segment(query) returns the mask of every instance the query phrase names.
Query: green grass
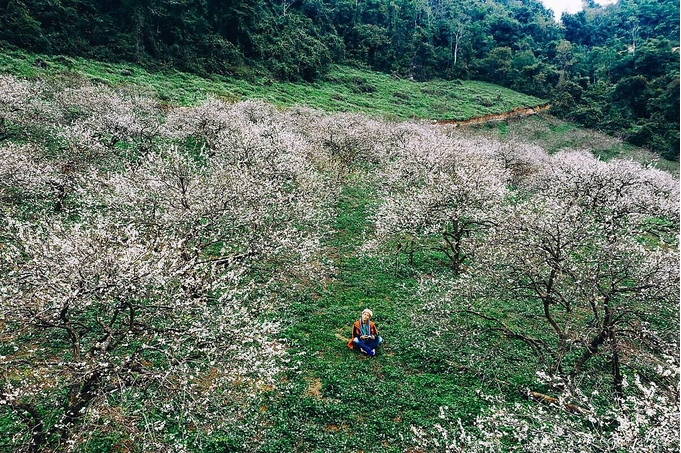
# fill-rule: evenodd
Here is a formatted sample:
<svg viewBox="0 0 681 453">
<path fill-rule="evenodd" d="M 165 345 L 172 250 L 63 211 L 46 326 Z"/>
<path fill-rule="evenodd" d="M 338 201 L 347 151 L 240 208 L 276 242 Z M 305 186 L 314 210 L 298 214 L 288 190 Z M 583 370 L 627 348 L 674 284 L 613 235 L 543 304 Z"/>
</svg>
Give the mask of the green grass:
<svg viewBox="0 0 681 453">
<path fill-rule="evenodd" d="M 314 83 L 281 83 L 263 77 L 250 81 L 215 75 L 211 78 L 203 78 L 196 75 L 174 71 L 151 73 L 139 66 L 127 63 L 112 64 L 78 58 L 32 54 L 16 51 L 5 51 L 0 56 L 0 73 L 8 73 L 29 78 L 57 78 L 67 80 L 87 80 L 115 87 L 132 86 L 161 101 L 181 105 L 193 105 L 210 96 L 232 101 L 251 99 L 261 99 L 281 107 L 301 105 L 333 112 L 356 112 L 396 119 L 463 120 L 483 115 L 506 112 L 515 108 L 541 105 L 547 101 L 488 83 L 473 81 L 443 81 L 421 82 L 393 78 L 384 74 L 335 65 L 326 80 Z"/>
<path fill-rule="evenodd" d="M 408 341 L 413 319 L 420 302 L 413 292 L 418 282 L 416 278 L 386 267 L 375 259 L 359 256 L 356 247 L 371 227 L 366 218 L 373 209 L 374 191 L 359 178 L 354 178 L 344 188 L 336 209 L 335 232 L 327 244 L 335 257 L 338 268 L 335 283 L 292 301 L 285 316 L 289 321 L 285 334 L 291 345 L 289 353 L 299 361 L 297 369 L 285 377 L 279 391 L 264 396 L 261 403 L 267 422 L 261 437 L 264 441 L 261 451 L 272 452 L 290 451 L 313 452 L 403 452 L 410 447 L 411 425 L 430 427 L 439 422 L 439 406 L 447 406 L 452 414 L 470 424 L 486 403 L 477 392 L 488 387 L 476 373 L 467 370 L 457 371 L 443 369 L 416 351 Z M 385 341 L 375 358 L 369 358 L 348 348 L 346 342 L 351 334 L 352 325 L 365 307 L 371 307 L 380 333 Z"/>
<path fill-rule="evenodd" d="M 650 165 L 678 176 L 680 167 L 679 162 L 669 161 L 650 151 L 627 143 L 621 139 L 607 135 L 595 130 L 583 128 L 577 125 L 544 113 L 504 122 L 490 123 L 469 127 L 470 133 L 502 140 L 510 140 L 539 146 L 551 154 L 561 150 L 587 150 L 604 161 L 616 158 L 623 159 L 630 159 L 646 165 Z"/>
</svg>

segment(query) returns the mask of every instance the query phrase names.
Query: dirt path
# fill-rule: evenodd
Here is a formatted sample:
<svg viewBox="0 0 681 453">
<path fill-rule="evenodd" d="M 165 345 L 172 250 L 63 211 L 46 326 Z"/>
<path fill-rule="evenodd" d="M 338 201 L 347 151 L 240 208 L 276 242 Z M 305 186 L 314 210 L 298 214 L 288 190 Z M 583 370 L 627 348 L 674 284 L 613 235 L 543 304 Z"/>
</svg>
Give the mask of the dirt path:
<svg viewBox="0 0 681 453">
<path fill-rule="evenodd" d="M 530 116 L 547 110 L 550 108 L 550 104 L 546 104 L 530 108 L 517 108 L 505 113 L 495 114 L 490 114 L 465 120 L 436 120 L 435 124 L 443 124 L 458 126 L 462 126 L 497 121 L 501 121 L 509 119 Z"/>
</svg>

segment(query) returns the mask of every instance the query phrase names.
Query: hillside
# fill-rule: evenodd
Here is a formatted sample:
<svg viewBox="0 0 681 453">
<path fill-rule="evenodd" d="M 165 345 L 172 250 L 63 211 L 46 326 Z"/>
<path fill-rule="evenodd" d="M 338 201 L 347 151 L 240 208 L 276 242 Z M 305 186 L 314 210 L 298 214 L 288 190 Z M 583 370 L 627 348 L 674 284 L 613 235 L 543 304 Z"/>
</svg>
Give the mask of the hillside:
<svg viewBox="0 0 681 453">
<path fill-rule="evenodd" d="M 651 166 L 651 154 L 641 154 L 643 164 L 613 158 L 633 151 L 619 141 L 540 114 L 523 120 L 458 127 L 402 119 L 440 111 L 443 119 L 487 115 L 543 103 L 487 84 L 407 81 L 339 67 L 329 82 L 271 85 L 177 73 L 149 73 L 137 66 L 105 64 L 70 58 L 16 54 L 3 56 L 0 80 L 0 289 L 0 448 L 15 452 L 362 452 L 384 453 L 441 451 L 496 452 L 672 451 L 679 449 L 679 237 L 679 178 Z M 371 359 L 347 348 L 352 326 L 364 307 L 370 307 L 385 343 Z M 393 114 L 392 99 L 410 102 Z M 329 112 L 300 106 L 327 106 Z"/>
<path fill-rule="evenodd" d="M 561 120 L 550 115 L 519 122 L 524 115 L 512 112 L 527 112 L 530 116 L 543 111 L 546 100 L 526 95 L 497 85 L 472 81 L 444 81 L 418 82 L 390 77 L 380 73 L 339 66 L 332 71 L 326 81 L 314 83 L 273 82 L 265 77 L 257 82 L 216 75 L 206 78 L 193 74 L 174 71 L 153 73 L 135 64 L 114 64 L 85 59 L 20 52 L 6 52 L 0 56 L 0 72 L 35 79 L 52 80 L 60 84 L 100 83 L 113 88 L 128 88 L 152 97 L 163 104 L 186 106 L 195 105 L 210 96 L 231 102 L 250 99 L 260 99 L 281 107 L 305 106 L 331 112 L 359 112 L 378 117 L 397 120 L 412 119 L 474 126 L 473 130 L 502 139 L 506 136 L 537 143 L 550 152 L 566 149 L 590 149 L 605 160 L 613 157 L 630 158 L 645 164 L 651 164 L 678 174 L 680 164 L 665 159 L 645 149 L 627 144 L 622 140 Z M 508 120 L 512 120 L 512 126 L 508 127 Z"/>
<path fill-rule="evenodd" d="M 30 78 L 44 78 L 61 80 L 65 83 L 75 83 L 79 80 L 106 84 L 111 87 L 143 87 L 147 94 L 161 101 L 176 105 L 192 105 L 204 100 L 209 96 L 230 101 L 260 99 L 282 107 L 301 105 L 335 112 L 358 112 L 397 119 L 460 120 L 506 112 L 517 108 L 532 107 L 545 104 L 545 100 L 488 83 L 472 81 L 445 81 L 417 82 L 394 78 L 380 73 L 336 66 L 326 80 L 314 83 L 274 83 L 268 79 L 249 81 L 218 75 L 208 78 L 176 71 L 152 73 L 137 65 L 125 64 L 113 64 L 60 56 L 55 57 L 14 52 L 0 55 L 0 71 Z"/>
<path fill-rule="evenodd" d="M 291 1 L 267 0 L 197 0 L 132 2 L 23 0 L 0 3 L 0 48 L 3 52 L 23 51 L 140 65 L 153 72 L 178 70 L 207 77 L 230 77 L 265 85 L 284 81 L 322 83 L 337 71 L 337 65 L 368 69 L 400 79 L 422 81 L 445 80 L 478 80 L 549 100 L 552 115 L 601 131 L 637 146 L 644 147 L 667 159 L 679 161 L 679 2 L 672 0 L 632 0 L 603 5 L 588 1 L 577 14 L 563 14 L 559 24 L 539 0 L 375 0 L 364 2 L 349 0 Z M 452 111 L 458 99 L 443 99 L 443 109 Z M 389 94 L 408 102 L 420 103 L 398 91 Z M 347 98 L 323 100 L 327 101 L 341 109 Z M 353 91 L 371 89 L 350 84 Z M 354 101 L 353 105 L 366 109 L 368 104 Z M 496 92 L 484 101 L 496 102 Z"/>
</svg>

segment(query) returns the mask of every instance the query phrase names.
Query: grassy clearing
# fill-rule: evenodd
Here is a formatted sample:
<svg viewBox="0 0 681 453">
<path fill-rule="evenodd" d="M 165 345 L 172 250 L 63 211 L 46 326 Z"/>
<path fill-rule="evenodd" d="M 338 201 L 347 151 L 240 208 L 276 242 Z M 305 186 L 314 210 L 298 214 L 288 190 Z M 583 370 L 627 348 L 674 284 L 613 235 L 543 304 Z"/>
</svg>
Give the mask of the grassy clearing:
<svg viewBox="0 0 681 453">
<path fill-rule="evenodd" d="M 609 160 L 614 158 L 634 160 L 645 165 L 650 165 L 678 176 L 680 167 L 679 162 L 669 161 L 652 152 L 642 148 L 631 145 L 618 138 L 614 137 L 564 121 L 547 114 L 539 114 L 531 116 L 500 122 L 477 125 L 467 127 L 468 131 L 475 135 L 481 135 L 503 140 L 512 140 L 523 143 L 539 146 L 551 154 L 561 150 L 569 149 L 574 150 L 586 150 L 603 160 Z"/>
<path fill-rule="evenodd" d="M 337 260 L 338 272 L 332 285 L 294 301 L 284 317 L 290 321 L 285 334 L 291 345 L 290 355 L 298 360 L 297 370 L 289 374 L 282 383 L 285 391 L 264 397 L 261 403 L 269 421 L 262 433 L 263 451 L 340 452 L 398 452 L 409 451 L 411 426 L 432 426 L 439 422 L 439 407 L 445 406 L 465 422 L 471 423 L 485 402 L 478 393 L 499 385 L 497 381 L 468 369 L 445 367 L 435 359 L 419 353 L 410 342 L 414 312 L 418 312 L 420 302 L 413 292 L 418 280 L 411 273 L 399 272 L 370 258 L 358 256 L 356 248 L 370 229 L 366 216 L 372 211 L 372 188 L 358 178 L 345 186 L 338 205 L 335 232 L 328 245 Z M 353 322 L 364 307 L 371 307 L 375 314 L 374 318 L 385 341 L 374 359 L 347 348 Z M 499 363 L 507 378 L 518 370 L 507 363 Z M 429 257 L 419 256 L 416 265 L 427 266 Z M 460 351 L 462 358 L 469 351 Z"/>
<path fill-rule="evenodd" d="M 134 86 L 143 90 L 145 94 L 172 104 L 193 105 L 209 96 L 232 101 L 251 99 L 261 99 L 281 107 L 300 105 L 336 112 L 356 112 L 396 119 L 462 120 L 488 114 L 500 113 L 521 107 L 531 107 L 544 104 L 544 100 L 487 83 L 472 81 L 446 81 L 418 82 L 402 79 L 396 79 L 384 74 L 339 66 L 334 67 L 325 81 L 314 83 L 274 83 L 271 79 L 261 78 L 250 81 L 218 76 L 208 79 L 191 74 L 174 71 L 151 73 L 139 66 L 124 63 L 114 64 L 61 56 L 49 56 L 5 50 L 0 57 L 0 73 L 8 73 L 31 78 L 59 78 L 67 80 L 87 80 L 116 87 Z"/>
</svg>

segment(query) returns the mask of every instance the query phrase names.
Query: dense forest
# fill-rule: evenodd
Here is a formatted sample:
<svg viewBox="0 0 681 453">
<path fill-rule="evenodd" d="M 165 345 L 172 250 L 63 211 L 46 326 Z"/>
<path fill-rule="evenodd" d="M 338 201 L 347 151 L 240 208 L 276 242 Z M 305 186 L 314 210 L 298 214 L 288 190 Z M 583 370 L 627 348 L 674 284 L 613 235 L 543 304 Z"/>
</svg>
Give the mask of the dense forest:
<svg viewBox="0 0 681 453">
<path fill-rule="evenodd" d="M 224 2 L 213 0 L 62 0 L 4 0 L 0 2 L 0 44 L 46 53 L 84 56 L 106 61 L 132 61 L 153 68 L 176 68 L 205 75 L 215 73 L 251 78 L 265 76 L 282 80 L 314 81 L 324 77 L 333 63 L 358 66 L 416 80 L 445 79 L 475 79 L 496 83 L 522 92 L 550 99 L 554 114 L 651 149 L 672 160 L 679 160 L 679 3 L 672 0 L 624 0 L 603 7 L 590 0 L 578 14 L 564 14 L 559 24 L 539 1 L 487 0 L 239 0 Z"/>
</svg>

